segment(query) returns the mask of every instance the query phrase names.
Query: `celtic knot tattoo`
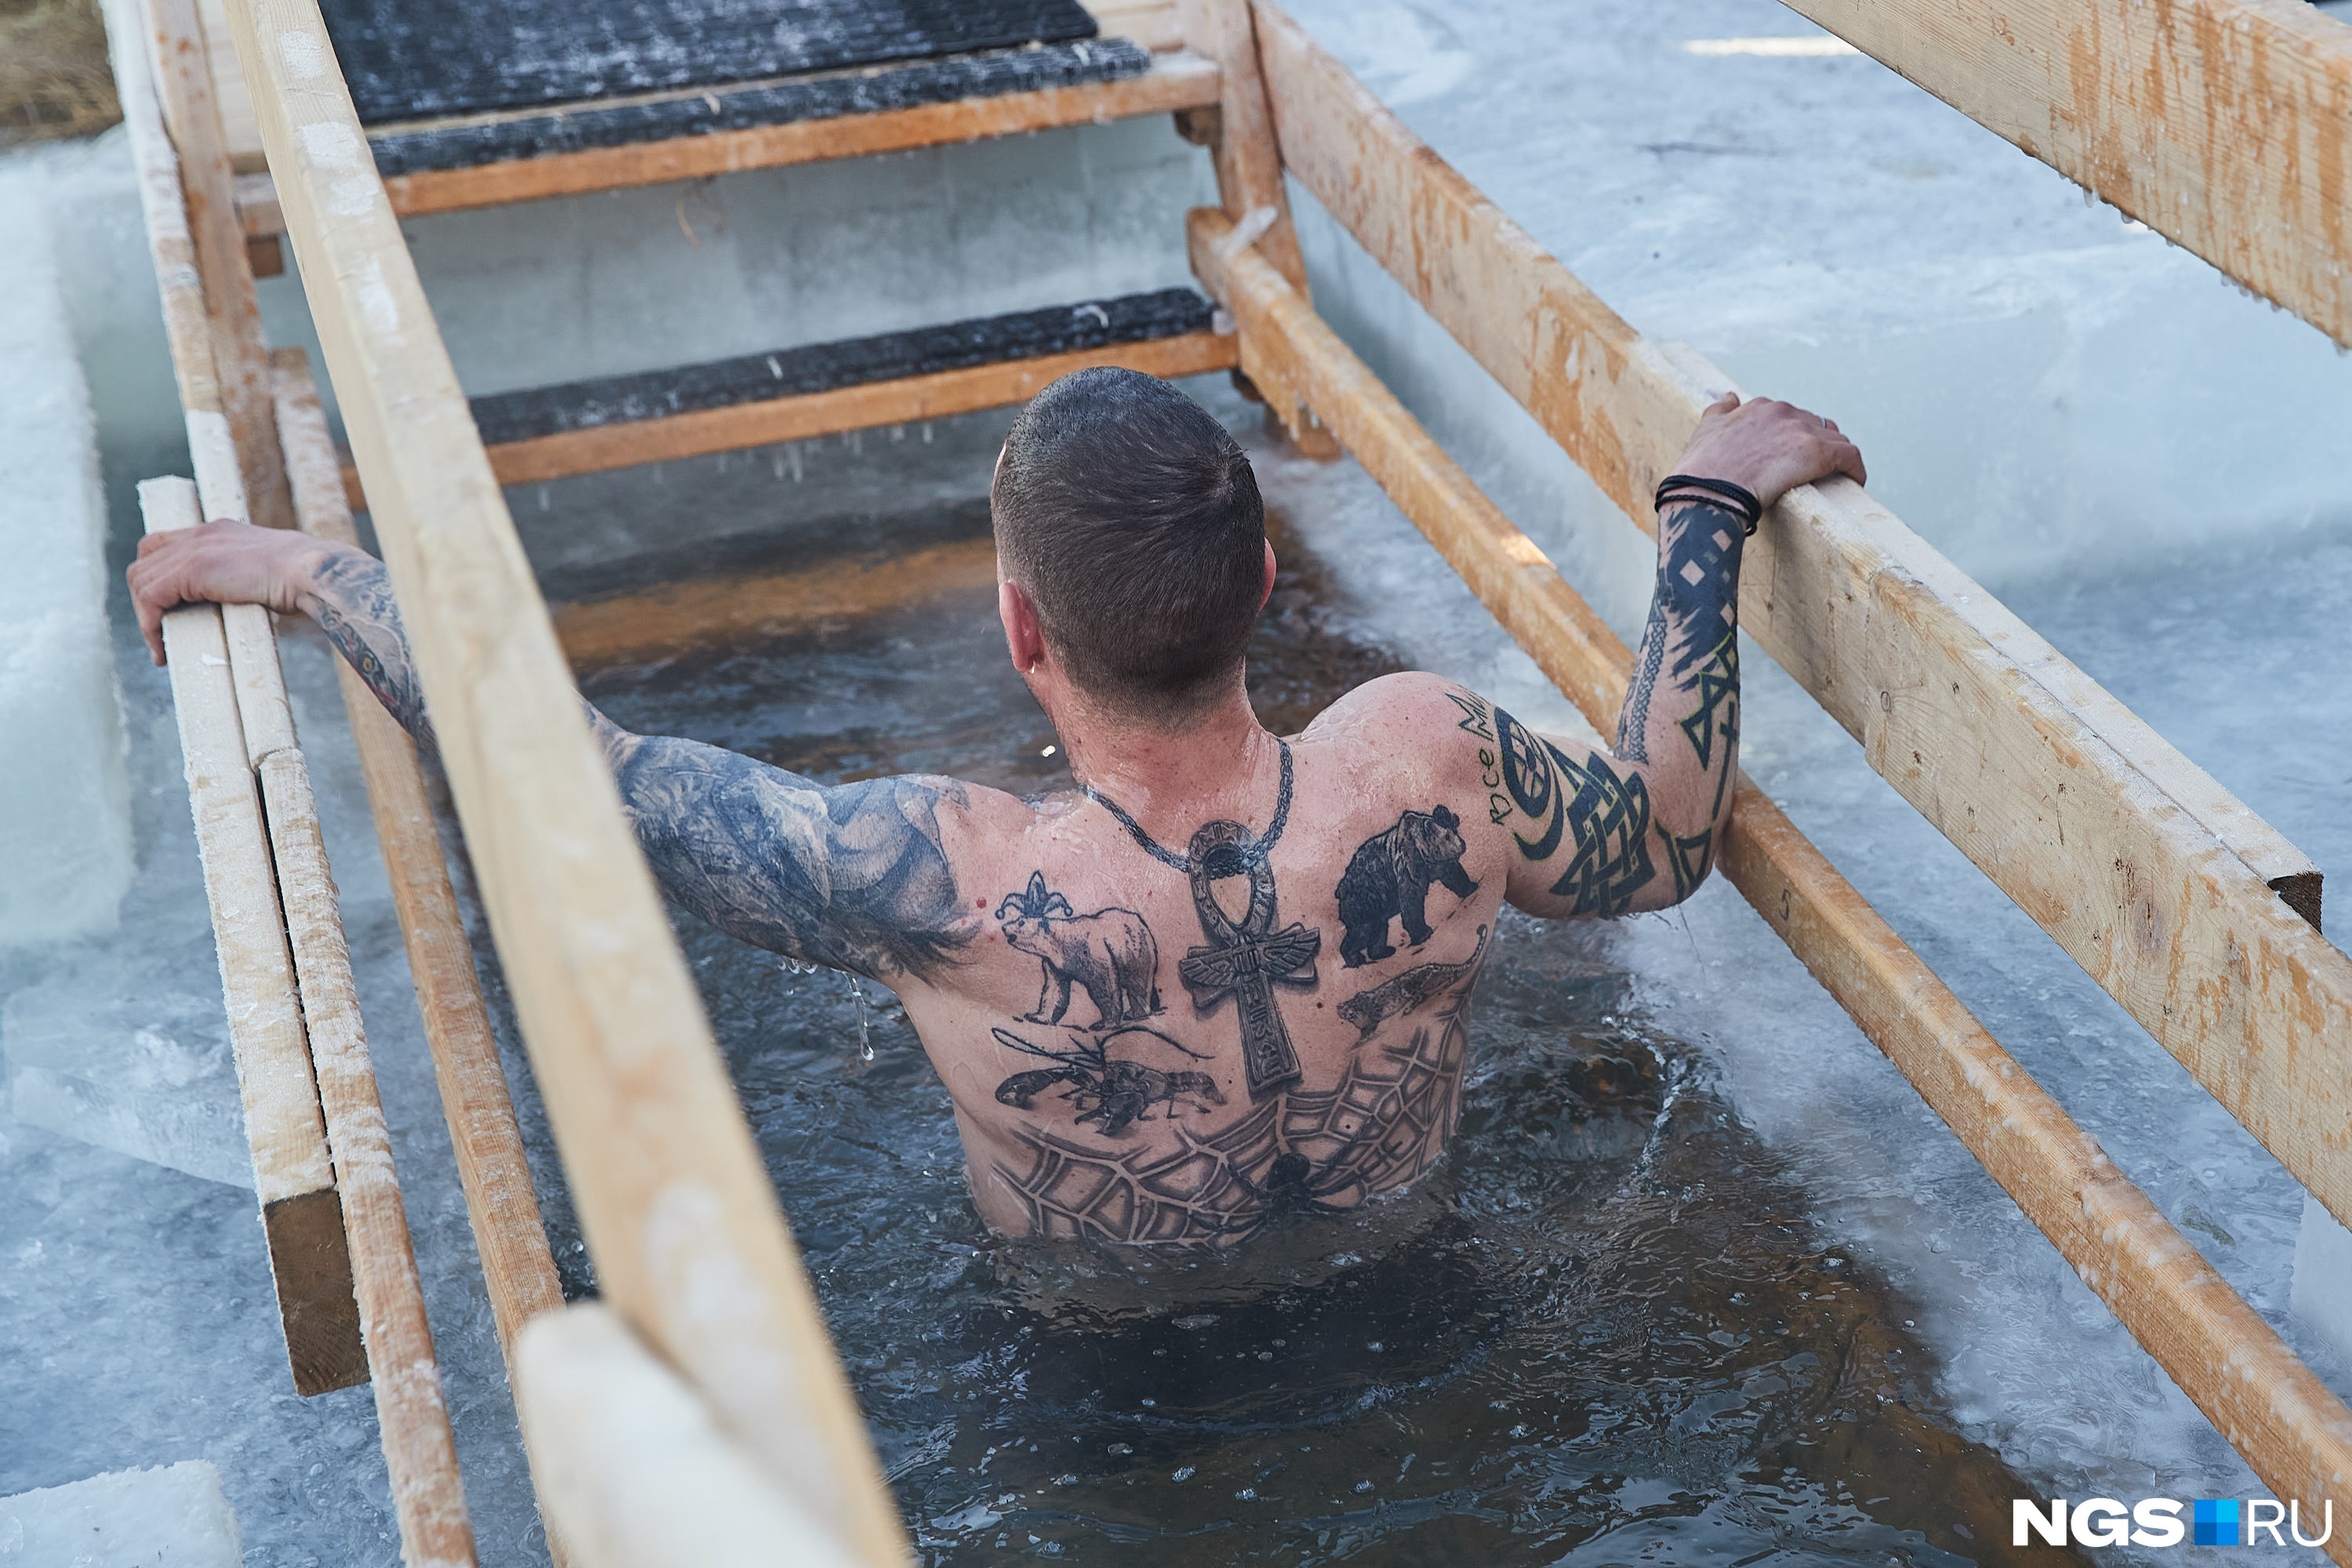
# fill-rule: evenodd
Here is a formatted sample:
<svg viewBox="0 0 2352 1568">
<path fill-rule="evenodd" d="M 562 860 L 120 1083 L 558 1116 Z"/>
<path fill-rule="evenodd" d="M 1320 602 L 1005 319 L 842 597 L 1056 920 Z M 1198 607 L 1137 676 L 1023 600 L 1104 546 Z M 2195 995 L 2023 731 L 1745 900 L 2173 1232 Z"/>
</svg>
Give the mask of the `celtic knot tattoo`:
<svg viewBox="0 0 2352 1568">
<path fill-rule="evenodd" d="M 1596 752 L 1581 766 L 1498 707 L 1493 710 L 1500 751 L 1499 766 L 1504 788 L 1516 810 L 1541 830 L 1533 839 L 1514 828 L 1514 839 L 1530 860 L 1548 861 L 1567 843 L 1572 847 L 1570 860 L 1549 891 L 1569 900 L 1574 913 L 1612 917 L 1626 912 L 1635 893 L 1655 876 L 1649 850 L 1650 806 L 1646 784 L 1638 773 L 1621 773 Z"/>
</svg>

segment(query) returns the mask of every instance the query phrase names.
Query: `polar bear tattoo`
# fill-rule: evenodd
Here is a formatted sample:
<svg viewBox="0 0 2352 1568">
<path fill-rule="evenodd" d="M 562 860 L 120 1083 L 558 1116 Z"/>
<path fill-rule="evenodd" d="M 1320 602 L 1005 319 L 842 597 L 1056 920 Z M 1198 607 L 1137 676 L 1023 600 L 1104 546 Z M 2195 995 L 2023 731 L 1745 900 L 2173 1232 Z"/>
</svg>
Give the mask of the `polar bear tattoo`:
<svg viewBox="0 0 2352 1568">
<path fill-rule="evenodd" d="M 1339 947 L 1344 967 L 1355 967 L 1391 956 L 1395 950 L 1388 939 L 1391 921 L 1402 919 L 1405 936 L 1417 948 L 1433 934 L 1425 915 L 1425 901 L 1432 883 L 1441 884 L 1462 900 L 1472 896 L 1478 887 L 1459 864 L 1465 848 L 1455 814 L 1441 804 L 1427 814 L 1406 809 L 1394 826 L 1360 845 L 1337 887 L 1337 900 L 1344 930 Z"/>
<path fill-rule="evenodd" d="M 1158 958 L 1156 942 L 1144 919 L 1134 911 L 1114 907 L 1078 916 L 1064 895 L 1047 889 L 1042 872 L 1034 872 L 1025 889 L 1006 896 L 996 911 L 1004 939 L 1016 951 L 1039 957 L 1043 970 L 1038 1005 L 1026 1022 L 1060 1025 L 1070 1006 L 1074 987 L 1084 987 L 1101 1016 L 1083 1027 L 1108 1031 L 1162 1012 L 1156 979 Z"/>
</svg>

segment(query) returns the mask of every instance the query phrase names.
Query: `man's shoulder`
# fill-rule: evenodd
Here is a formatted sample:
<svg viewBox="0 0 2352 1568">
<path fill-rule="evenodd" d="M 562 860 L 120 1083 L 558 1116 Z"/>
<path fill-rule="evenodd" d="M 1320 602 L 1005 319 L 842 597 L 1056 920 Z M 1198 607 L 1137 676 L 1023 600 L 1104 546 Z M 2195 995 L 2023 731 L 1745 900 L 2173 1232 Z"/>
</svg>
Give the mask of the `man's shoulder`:
<svg viewBox="0 0 2352 1568">
<path fill-rule="evenodd" d="M 1386 721 L 1416 725 L 1438 721 L 1449 726 L 1487 708 L 1485 700 L 1454 680 L 1426 671 L 1405 671 L 1384 676 L 1360 685 L 1331 704 L 1309 729 L 1309 734 L 1329 724 Z"/>
</svg>

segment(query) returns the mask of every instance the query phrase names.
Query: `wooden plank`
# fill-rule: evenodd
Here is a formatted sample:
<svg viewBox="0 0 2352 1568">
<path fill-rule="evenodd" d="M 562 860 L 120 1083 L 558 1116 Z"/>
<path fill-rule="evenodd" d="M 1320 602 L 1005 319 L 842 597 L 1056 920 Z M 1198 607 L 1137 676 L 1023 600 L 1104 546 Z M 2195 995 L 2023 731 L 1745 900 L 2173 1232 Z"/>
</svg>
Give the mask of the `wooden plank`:
<svg viewBox="0 0 2352 1568">
<path fill-rule="evenodd" d="M 2064 947 L 2339 1217 L 2352 1213 L 2352 962 L 2311 928 L 2268 885 L 2316 877 L 2310 862 L 1849 480 L 1794 490 L 1748 548 L 1742 624 L 1858 740 L 1879 772 Z M 1729 382 L 1695 354 L 1646 342 L 1412 133 L 1290 20 L 1261 0 L 1257 9 L 1285 164 L 1636 521 L 1652 527 L 1647 499 L 1704 408 Z"/>
<path fill-rule="evenodd" d="M 1086 9 L 1094 16 L 1104 37 L 1123 37 L 1153 53 L 1168 52 L 1183 47 L 1182 21 L 1175 0 L 1087 0 Z"/>
<path fill-rule="evenodd" d="M 410 739 L 346 663 L 339 673 L 400 923 L 500 1343 L 510 1358 L 516 1334 L 530 1318 L 561 1306 L 562 1297 L 521 1136 L 442 850 L 425 781 Z M 302 350 L 282 350 L 274 354 L 281 433 L 299 523 L 304 531 L 341 543 L 357 543 L 350 510 L 343 503 L 338 460 Z"/>
<path fill-rule="evenodd" d="M 519 1126 L 442 850 L 426 784 L 410 739 L 346 662 L 337 660 L 341 687 L 373 816 L 498 1335 L 512 1380 L 515 1337 L 529 1320 L 562 1306 L 562 1295 Z M 335 452 L 303 351 L 289 349 L 272 354 L 278 416 L 299 524 L 304 531 L 341 543 L 357 543 L 351 515 L 343 501 Z M 551 1538 L 549 1551 L 557 1568 L 567 1562 L 562 1542 Z"/>
<path fill-rule="evenodd" d="M 291 528 L 292 521 L 272 412 L 269 372 L 222 122 L 195 0 L 145 0 L 149 35 L 165 125 L 174 150 L 207 317 L 221 402 L 244 487 L 249 520 L 268 527 Z"/>
<path fill-rule="evenodd" d="M 1221 78 L 1221 133 L 1213 148 L 1221 201 L 1228 219 L 1257 229 L 1255 243 L 1296 289 L 1307 288 L 1306 273 L 1285 191 L 1265 84 L 1260 78 L 1258 50 L 1248 0 L 1181 0 L 1180 12 L 1189 47 L 1215 62 Z"/>
<path fill-rule="evenodd" d="M 241 174 L 267 168 L 251 102 L 236 56 L 223 0 L 198 0 L 198 10 L 213 79 L 214 94 L 224 127 L 224 141 L 233 169 Z"/>
<path fill-rule="evenodd" d="M 547 1518 L 577 1542 L 577 1560 L 586 1568 L 843 1568 L 856 1561 L 793 1493 L 774 1482 L 714 1418 L 709 1406 L 604 1307 L 585 1302 L 537 1321 L 521 1342 L 516 1376 L 519 1412 L 534 1469 L 547 1478 L 542 1493 Z"/>
<path fill-rule="evenodd" d="M 894 552 L 883 558 L 829 562 L 811 568 L 664 584 L 639 592 L 553 606 L 554 625 L 568 658 L 575 668 L 667 657 L 751 637 L 804 634 L 831 624 L 907 608 L 993 587 L 996 565 L 993 540 L 982 537 Z"/>
<path fill-rule="evenodd" d="M 411 1563 L 473 1563 L 473 1542 L 418 1276 L 368 1054 L 334 892 L 267 610 L 245 604 L 213 610 L 246 766 L 258 773 L 259 798 L 241 803 L 235 861 L 246 867 L 247 898 L 271 920 L 260 983 L 269 988 L 289 1021 L 274 1053 L 288 1063 L 279 1100 L 299 1095 L 306 1152 L 312 1124 L 320 1121 L 331 1165 L 327 1191 L 308 1191 L 269 1220 L 274 1265 L 281 1249 L 300 1267 L 276 1267 L 281 1296 L 323 1303 L 303 1345 L 287 1324 L 298 1389 L 309 1394 L 372 1379 L 404 1553 Z M 171 138 L 185 160 L 174 173 L 194 229 L 192 274 L 158 278 L 173 308 L 173 357 L 213 365 L 215 378 L 189 407 L 202 491 L 212 515 L 250 521 L 249 503 L 271 498 L 291 521 L 258 322 L 194 13 L 183 0 L 156 0 L 152 23 Z M 185 484 L 157 492 L 153 521 L 171 527 L 194 525 L 197 493 Z M 136 132 L 162 198 L 166 154 L 144 122 Z M 183 651 L 193 690 L 206 685 L 208 647 Z M 253 844 L 244 812 L 257 808 L 267 842 Z M 193 794 L 201 754 L 189 752 Z M 299 1051 L 300 1084 L 295 1084 L 290 1054 Z M 184 673 L 174 665 L 175 698 Z"/>
<path fill-rule="evenodd" d="M 890 425 L 912 423 L 1024 402 L 1061 375 L 1093 365 L 1108 363 L 1172 379 L 1232 368 L 1241 362 L 1233 335 L 1202 332 L 1027 359 L 541 437 L 488 447 L 493 470 L 501 485 L 520 484 Z M 356 469 L 347 466 L 342 472 L 349 503 L 354 510 L 366 508 Z"/>
<path fill-rule="evenodd" d="M 2032 1079 L 1761 792 L 1742 776 L 1719 863 L 1726 874 L 2148 1351 L 2280 1497 L 2317 1504 L 2352 1482 L 2352 1410 L 2347 1410 Z M 1631 652 L 1568 586 L 1530 539 L 1516 529 L 1261 257 L 1218 252 L 1227 220 L 1202 208 L 1191 222 L 1196 267 L 1244 327 L 1259 334 L 1346 446 L 1600 732 L 1612 732 L 1626 683 Z M 2328 1548 L 2337 1563 L 2352 1566 L 2352 1544 L 2339 1539 Z"/>
<path fill-rule="evenodd" d="M 1118 80 L 932 104 L 868 115 L 799 122 L 398 176 L 385 182 L 394 211 L 404 216 L 468 209 L 745 171 L 929 147 L 1202 107 L 1217 101 L 1217 68 L 1196 55 L 1176 53 L 1157 57 L 1146 74 Z M 248 233 L 268 233 L 275 205 L 249 182 L 241 187 L 243 220 Z"/>
<path fill-rule="evenodd" d="M 192 605 L 166 614 L 163 629 L 184 759 L 258 1194 L 294 1384 L 307 1396 L 366 1381 L 367 1372 L 341 1207 L 274 876 L 259 792 L 247 756 L 218 607 Z M 194 526 L 200 521 L 194 487 L 184 479 L 156 479 L 139 487 L 149 532 Z"/>
<path fill-rule="evenodd" d="M 412 642 L 442 757 L 474 855 L 493 930 L 605 1298 L 709 1399 L 763 1465 L 869 1563 L 898 1564 L 909 1554 L 902 1526 L 659 899 L 587 722 L 385 192 L 377 176 L 314 0 L 229 0 L 230 17 L 315 321 Z"/>
<path fill-rule="evenodd" d="M 1277 152 L 1249 0 L 1179 0 L 1179 13 L 1190 47 L 1217 61 L 1222 88 L 1215 117 L 1180 117 L 1180 132 L 1208 146 L 1213 158 L 1221 205 L 1236 227 L 1230 243 L 1255 247 L 1301 295 L 1312 299 Z M 1328 461 L 1340 454 L 1337 442 L 1317 425 L 1312 412 L 1267 360 L 1244 342 L 1242 369 L 1248 392 L 1265 402 L 1268 417 L 1303 455 Z"/>
<path fill-rule="evenodd" d="M 381 1110 L 340 914 L 304 758 L 291 749 L 274 752 L 259 765 L 264 804 L 352 1265 L 355 1292 L 404 1562 L 416 1564 L 472 1564 L 477 1557 L 453 1438 L 385 1121 Z"/>
<path fill-rule="evenodd" d="M 2311 5 L 2275 0 L 1963 0 L 1929 6 L 1892 5 L 1870 0 L 1791 0 L 1792 7 L 2252 289 L 2352 348 L 2352 224 L 2345 205 L 2352 182 L 2352 30 Z"/>
<path fill-rule="evenodd" d="M 307 1395 L 352 1384 L 367 1376 L 345 1240 L 318 1097 L 284 939 L 231 666 L 226 618 L 218 608 L 179 612 L 180 638 L 198 641 L 172 674 L 200 847 L 203 852 L 265 1232 L 295 1387 Z M 143 18 L 118 0 L 104 14 L 191 450 L 201 474 L 241 516 L 242 490 L 210 350 L 209 328 L 176 167 L 157 102 Z M 155 516 L 175 527 L 199 521 L 195 495 L 167 488 L 155 493 Z"/>
<path fill-rule="evenodd" d="M 236 174 L 231 191 L 242 230 L 249 240 L 282 236 L 285 223 L 276 197 L 274 184 L 266 172 Z"/>
</svg>

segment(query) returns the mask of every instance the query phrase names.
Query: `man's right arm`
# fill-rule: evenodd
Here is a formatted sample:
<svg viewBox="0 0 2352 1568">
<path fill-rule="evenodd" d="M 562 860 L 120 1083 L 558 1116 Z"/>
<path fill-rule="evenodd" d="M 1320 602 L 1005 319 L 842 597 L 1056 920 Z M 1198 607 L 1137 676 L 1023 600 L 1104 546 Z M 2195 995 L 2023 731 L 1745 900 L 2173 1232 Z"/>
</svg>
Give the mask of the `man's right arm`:
<svg viewBox="0 0 2352 1568">
<path fill-rule="evenodd" d="M 1622 710 L 1615 745 L 1606 752 L 1538 734 L 1504 710 L 1458 689 L 1447 697 L 1449 728 L 1469 732 L 1447 737 L 1465 764 L 1476 760 L 1487 830 L 1508 835 L 1510 901 L 1545 917 L 1616 916 L 1664 908 L 1688 897 L 1709 874 L 1729 820 L 1738 756 L 1740 688 L 1736 618 L 1745 520 L 1708 493 L 1685 486 L 1660 507 L 1658 567 L 1651 609 Z M 1727 397 L 1707 409 L 1676 468 L 1681 474 L 1725 481 L 1750 490 L 1767 510 L 1790 488 L 1837 474 L 1864 479 L 1860 451 L 1828 420 L 1782 403 Z"/>
<path fill-rule="evenodd" d="M 942 837 L 940 814 L 967 806 L 966 787 L 952 779 L 907 775 L 829 786 L 729 751 L 685 739 L 632 734 L 583 701 L 650 866 L 668 896 L 733 936 L 777 952 L 896 984 L 936 976 L 978 928 L 962 900 Z M 428 752 L 435 743 L 413 658 L 383 564 L 360 550 L 236 522 L 147 537 L 129 578 L 143 630 L 159 664 L 163 612 L 184 601 L 252 602 L 312 617 L 387 709 Z"/>
</svg>

